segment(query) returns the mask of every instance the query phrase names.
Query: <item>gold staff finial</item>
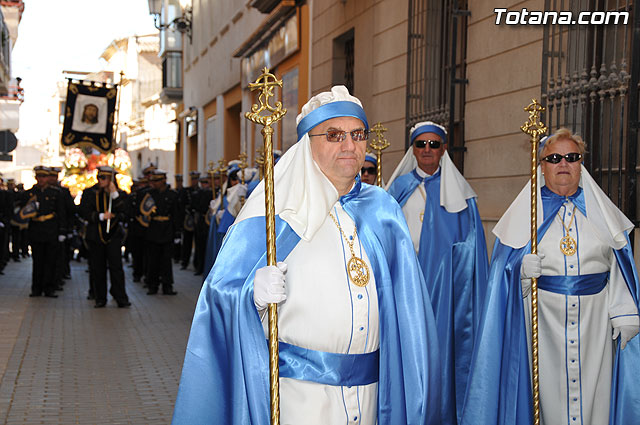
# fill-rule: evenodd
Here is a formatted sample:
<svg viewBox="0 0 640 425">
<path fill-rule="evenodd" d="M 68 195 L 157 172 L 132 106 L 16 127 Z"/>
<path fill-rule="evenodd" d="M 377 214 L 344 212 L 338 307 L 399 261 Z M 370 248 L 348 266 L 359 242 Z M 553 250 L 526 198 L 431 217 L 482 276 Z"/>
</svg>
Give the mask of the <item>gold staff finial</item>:
<svg viewBox="0 0 640 425">
<path fill-rule="evenodd" d="M 251 112 L 246 112 L 245 117 L 255 123 L 264 126 L 261 131 L 264 141 L 264 169 L 265 211 L 267 251 L 267 265 L 276 265 L 275 220 L 274 183 L 273 168 L 274 162 L 272 137 L 274 129 L 270 125 L 281 119 L 286 113 L 286 109 L 282 108 L 281 102 L 276 102 L 275 107 L 270 105 L 270 98 L 274 96 L 273 90 L 275 86 L 282 87 L 282 81 L 278 79 L 265 67 L 261 76 L 253 83 L 248 84 L 251 90 L 261 90 L 259 97 L 260 105 L 252 104 Z M 270 379 L 271 425 L 279 425 L 279 357 L 277 317 L 277 303 L 268 305 L 269 329 Z M 269 115 L 260 115 L 266 111 Z"/>
<path fill-rule="evenodd" d="M 376 151 L 377 164 L 376 165 L 376 186 L 382 186 L 382 162 L 381 151 L 391 146 L 387 140 L 383 135 L 387 130 L 382 124 L 381 122 L 377 122 L 371 129 L 376 134 L 376 138 L 370 142 L 370 147 Z"/>
<path fill-rule="evenodd" d="M 532 141 L 538 142 L 541 135 L 547 133 L 547 127 L 543 123 L 539 121 L 540 114 L 545 111 L 544 107 L 538 103 L 537 99 L 532 99 L 532 103 L 523 109 L 529 113 L 529 117 L 527 121 L 520 127 L 523 132 L 531 136 Z"/>
<path fill-rule="evenodd" d="M 547 133 L 547 128 L 543 123 L 539 121 L 540 115 L 546 109 L 540 105 L 536 99 L 532 99 L 532 103 L 523 109 L 529 113 L 528 120 L 520 127 L 522 131 L 531 137 L 531 216 L 531 254 L 537 254 L 537 158 L 539 139 L 541 135 Z M 532 368 L 534 425 L 540 425 L 539 376 L 538 328 L 538 303 L 537 282 L 537 278 L 532 278 L 531 288 L 532 336 Z"/>
</svg>

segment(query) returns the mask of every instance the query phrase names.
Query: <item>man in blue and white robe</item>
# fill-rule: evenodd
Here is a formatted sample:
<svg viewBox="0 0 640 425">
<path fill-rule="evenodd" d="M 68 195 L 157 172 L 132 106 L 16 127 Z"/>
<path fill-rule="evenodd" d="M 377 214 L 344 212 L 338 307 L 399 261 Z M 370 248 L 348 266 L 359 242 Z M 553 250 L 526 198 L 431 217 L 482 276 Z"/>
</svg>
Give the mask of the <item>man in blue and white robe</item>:
<svg viewBox="0 0 640 425">
<path fill-rule="evenodd" d="M 277 266 L 266 266 L 264 199 L 264 183 L 260 182 L 229 230 L 199 298 L 188 343 L 173 423 L 269 424 L 269 374 L 265 311 L 268 303 L 279 303 L 280 375 L 280 420 L 282 424 L 360 424 L 365 425 L 440 424 L 440 367 L 436 329 L 429 298 L 402 213 L 397 204 L 380 188 L 361 184 L 357 175 L 363 163 L 368 125 L 362 105 L 342 85 L 313 97 L 303 108 L 297 120 L 298 142 L 286 152 L 274 169 Z M 371 274 L 365 287 L 354 285 L 346 266 L 354 255 L 362 260 Z"/>
<path fill-rule="evenodd" d="M 475 336 L 475 329 L 479 321 L 486 288 L 488 265 L 485 237 L 476 202 L 476 194 L 452 162 L 446 150 L 447 133 L 443 127 L 432 122 L 420 122 L 411 129 L 411 146 L 389 181 L 388 191 L 399 203 L 405 216 L 431 299 L 437 324 L 443 369 L 442 424 L 457 424 L 460 419 Z"/>
</svg>

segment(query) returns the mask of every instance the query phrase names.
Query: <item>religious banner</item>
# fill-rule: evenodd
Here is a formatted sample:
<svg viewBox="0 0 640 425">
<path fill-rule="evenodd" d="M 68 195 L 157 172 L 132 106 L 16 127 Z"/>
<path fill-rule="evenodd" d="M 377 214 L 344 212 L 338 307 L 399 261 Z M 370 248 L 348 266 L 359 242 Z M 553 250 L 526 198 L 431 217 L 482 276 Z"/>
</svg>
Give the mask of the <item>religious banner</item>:
<svg viewBox="0 0 640 425">
<path fill-rule="evenodd" d="M 117 85 L 96 85 L 95 83 L 82 81 L 76 82 L 69 80 L 65 110 L 65 115 L 61 143 L 64 147 L 79 146 L 90 146 L 99 150 L 104 153 L 109 153 L 115 148 L 114 137 L 114 119 L 116 107 Z"/>
</svg>

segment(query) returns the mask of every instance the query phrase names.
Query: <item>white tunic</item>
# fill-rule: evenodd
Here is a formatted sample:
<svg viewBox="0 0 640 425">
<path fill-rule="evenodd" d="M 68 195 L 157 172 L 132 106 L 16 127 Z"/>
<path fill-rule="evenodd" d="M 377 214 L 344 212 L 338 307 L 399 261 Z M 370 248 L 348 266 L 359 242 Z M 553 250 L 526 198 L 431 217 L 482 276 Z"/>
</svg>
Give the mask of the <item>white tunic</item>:
<svg viewBox="0 0 640 425">
<path fill-rule="evenodd" d="M 612 327 L 624 324 L 637 325 L 639 321 L 637 309 L 618 266 L 612 249 L 598 240 L 592 226 L 577 208 L 573 222 L 574 204 L 567 199 L 539 244 L 538 253 L 546 255 L 542 261 L 542 275 L 554 276 L 561 275 L 572 276 L 606 272 L 610 272 L 609 281 L 602 291 L 595 295 L 573 296 L 539 290 L 539 349 L 541 420 L 543 425 L 567 424 L 594 425 L 608 424 L 614 347 L 612 337 Z M 572 256 L 564 256 L 560 250 L 560 240 L 566 234 L 565 227 L 569 227 L 569 233 L 577 243 L 577 253 Z M 527 326 L 530 330 L 530 295 L 524 300 L 528 308 Z"/>
<path fill-rule="evenodd" d="M 402 208 L 403 214 L 405 217 L 416 253 L 419 251 L 419 247 L 422 228 L 423 217 L 425 209 L 427 197 L 426 191 L 423 184 L 419 184 L 411 194 Z M 415 170 L 422 179 L 431 176 L 418 167 Z"/>
<path fill-rule="evenodd" d="M 297 346 L 325 352 L 356 354 L 372 352 L 379 348 L 378 303 L 375 281 L 369 260 L 357 237 L 354 246 L 355 253 L 367 263 L 371 272 L 369 284 L 362 288 L 347 282 L 346 263 L 351 256 L 349 248 L 330 216 L 325 221 L 309 243 L 301 240 L 285 260 L 288 265 L 285 285 L 288 298 L 278 307 L 279 336 L 280 340 Z M 283 425 L 369 424 L 375 425 L 377 420 L 377 383 L 352 387 L 332 386 L 286 378 L 280 378 L 280 420 Z M 354 233 L 354 222 L 337 202 L 332 210 L 348 238 Z M 263 318 L 264 336 L 268 336 L 268 320 Z"/>
</svg>

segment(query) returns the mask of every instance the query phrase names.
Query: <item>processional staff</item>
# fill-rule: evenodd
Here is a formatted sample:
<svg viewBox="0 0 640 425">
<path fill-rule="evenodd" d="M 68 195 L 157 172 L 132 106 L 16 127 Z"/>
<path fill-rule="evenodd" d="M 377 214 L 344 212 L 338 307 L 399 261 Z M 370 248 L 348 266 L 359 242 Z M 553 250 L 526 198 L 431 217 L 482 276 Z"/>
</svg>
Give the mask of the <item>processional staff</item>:
<svg viewBox="0 0 640 425">
<path fill-rule="evenodd" d="M 536 99 L 532 99 L 532 103 L 523 109 L 529 113 L 528 120 L 520 127 L 523 132 L 531 136 L 531 250 L 531 254 L 537 254 L 537 158 L 539 141 L 541 135 L 547 133 L 547 128 L 543 123 L 539 121 L 540 113 L 546 109 L 540 105 Z M 532 338 L 531 342 L 532 356 L 533 403 L 534 425 L 540 425 L 539 378 L 538 328 L 538 303 L 537 278 L 531 278 L 531 284 Z"/>
<path fill-rule="evenodd" d="M 244 113 L 247 119 L 264 127 L 261 131 L 264 141 L 264 168 L 265 202 L 266 235 L 267 247 L 267 265 L 276 265 L 275 222 L 274 179 L 273 171 L 274 165 L 272 136 L 274 131 L 272 125 L 283 117 L 287 111 L 279 101 L 275 102 L 275 107 L 270 105 L 269 101 L 274 95 L 273 91 L 275 86 L 282 88 L 282 80 L 278 80 L 265 66 L 262 73 L 255 82 L 248 85 L 251 90 L 261 90 L 258 98 L 260 104 L 253 104 L 250 112 Z M 272 303 L 268 305 L 269 328 L 270 383 L 271 419 L 271 425 L 279 425 L 279 370 L 278 363 L 279 359 L 277 313 L 277 304 Z M 261 115 L 265 110 L 268 115 Z"/>
<path fill-rule="evenodd" d="M 228 167 L 227 163 L 224 159 L 220 159 L 219 161 L 218 159 L 218 166 L 215 170 L 214 172 L 218 172 L 220 176 L 220 203 L 218 207 L 217 211 L 221 211 L 224 207 L 223 202 L 224 204 L 224 195 L 222 192 L 222 179 L 223 173 L 226 174 Z M 212 192 L 214 189 L 212 185 L 212 187 Z"/>
<path fill-rule="evenodd" d="M 247 152 L 244 152 L 240 153 L 239 158 L 240 163 L 238 165 L 241 171 L 241 184 L 244 185 L 245 183 L 245 170 L 248 166 L 247 160 L 249 156 L 245 153 Z M 240 201 L 240 205 L 244 207 L 245 200 L 245 196 L 241 196 Z"/>
<path fill-rule="evenodd" d="M 265 154 L 264 149 L 263 147 L 259 147 L 256 151 L 257 155 L 255 161 L 257 165 L 258 163 L 259 175 L 259 180 L 262 180 L 264 176 L 264 162 Z"/>
<path fill-rule="evenodd" d="M 383 150 L 390 146 L 390 145 L 386 138 L 383 137 L 384 132 L 388 129 L 384 127 L 381 122 L 377 122 L 370 130 L 376 133 L 377 138 L 370 142 L 370 147 L 376 151 L 376 158 L 377 162 L 376 167 L 376 185 L 382 187 L 382 159 L 381 154 Z"/>
</svg>

